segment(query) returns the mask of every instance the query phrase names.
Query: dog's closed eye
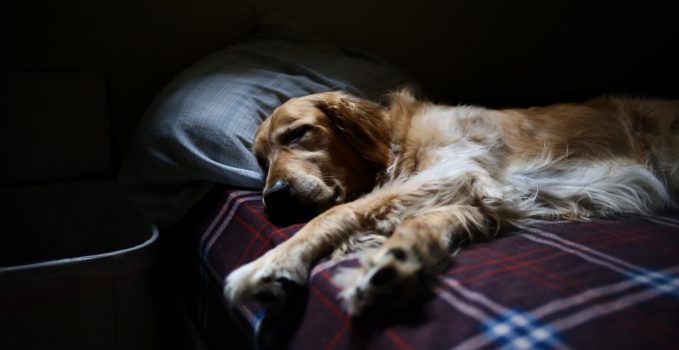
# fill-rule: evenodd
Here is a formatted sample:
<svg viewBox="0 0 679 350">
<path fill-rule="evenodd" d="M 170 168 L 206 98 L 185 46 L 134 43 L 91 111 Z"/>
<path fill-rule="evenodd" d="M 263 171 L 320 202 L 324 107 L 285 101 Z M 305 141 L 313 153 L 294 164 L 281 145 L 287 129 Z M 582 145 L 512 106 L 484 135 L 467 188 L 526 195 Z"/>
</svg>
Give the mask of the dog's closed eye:
<svg viewBox="0 0 679 350">
<path fill-rule="evenodd" d="M 289 145 L 292 145 L 297 143 L 304 137 L 307 132 L 311 127 L 312 126 L 307 125 L 303 125 L 292 130 L 285 134 L 284 139 L 285 143 Z"/>
</svg>

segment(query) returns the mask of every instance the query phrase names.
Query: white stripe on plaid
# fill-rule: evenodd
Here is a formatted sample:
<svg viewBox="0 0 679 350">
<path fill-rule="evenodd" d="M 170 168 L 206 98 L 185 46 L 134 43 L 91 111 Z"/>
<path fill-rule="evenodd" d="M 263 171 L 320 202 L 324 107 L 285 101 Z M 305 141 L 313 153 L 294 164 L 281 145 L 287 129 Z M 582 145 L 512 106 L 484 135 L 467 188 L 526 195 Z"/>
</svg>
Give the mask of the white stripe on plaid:
<svg viewBox="0 0 679 350">
<path fill-rule="evenodd" d="M 619 311 L 637 304 L 666 294 L 661 288 L 646 290 L 633 294 L 627 295 L 605 303 L 597 304 L 572 315 L 551 322 L 552 326 L 559 331 L 563 331 L 579 325 L 595 318 Z M 666 285 L 672 289 L 675 295 L 679 289 L 679 278 L 675 277 L 671 283 Z"/>
<path fill-rule="evenodd" d="M 504 314 L 509 309 L 501 305 L 490 299 L 484 295 L 478 292 L 470 290 L 461 285 L 459 281 L 452 278 L 446 276 L 442 276 L 441 281 L 446 285 L 452 288 L 469 300 L 474 301 L 483 306 L 489 309 L 493 312 L 497 314 Z M 480 320 L 484 321 L 485 319 Z"/>
<path fill-rule="evenodd" d="M 468 339 L 454 348 L 458 350 L 469 350 L 478 349 L 492 343 L 508 348 L 521 348 L 522 345 L 531 344 L 531 348 L 541 348 L 546 346 L 556 348 L 566 348 L 564 344 L 557 342 L 558 335 L 569 329 L 598 317 L 613 313 L 667 293 L 660 288 L 646 289 L 636 293 L 619 296 L 615 299 L 604 303 L 596 303 L 595 299 L 602 297 L 610 297 L 633 287 L 648 286 L 644 282 L 637 280 L 627 280 L 617 283 L 593 289 L 568 297 L 556 300 L 530 311 L 521 313 L 501 306 L 480 293 L 469 290 L 452 278 L 446 277 L 444 281 L 446 285 L 451 287 L 471 301 L 476 302 L 493 311 L 497 316 L 492 319 L 476 307 L 457 298 L 453 297 L 445 290 L 437 291 L 441 299 L 462 312 L 471 316 L 479 321 L 484 327 L 484 332 Z M 548 321 L 541 325 L 537 320 L 546 318 L 552 314 L 569 309 L 573 308 L 574 313 L 556 320 Z M 537 337 L 544 340 L 538 344 L 522 337 L 528 330 L 537 331 L 544 336 L 549 333 L 550 337 Z M 675 294 L 679 289 L 679 275 L 665 280 L 665 287 Z M 675 266 L 657 273 L 655 275 L 669 276 L 679 273 L 679 266 Z M 516 325 L 521 326 L 521 318 L 508 319 L 507 314 L 531 320 L 524 326 L 515 331 Z M 469 313 L 469 309 L 478 311 L 473 314 Z M 521 339 L 516 344 L 512 343 L 517 339 Z M 510 328 L 514 333 L 507 332 Z M 450 295 L 440 295 L 441 292 Z M 496 312 L 500 307 L 502 312 Z"/>
<path fill-rule="evenodd" d="M 449 277 L 441 277 L 446 286 L 450 287 L 472 303 L 466 303 L 442 288 L 436 291 L 439 297 L 458 310 L 476 319 L 482 327 L 483 332 L 476 335 L 457 345 L 454 349 L 463 350 L 471 350 L 483 347 L 491 343 L 505 349 L 541 349 L 545 348 L 562 349 L 569 349 L 558 337 L 558 333 L 548 323 L 541 323 L 538 318 L 528 313 L 507 308 L 494 301 L 482 294 L 464 287 L 459 281 Z M 495 316 L 489 316 L 476 306 L 471 304 L 475 302 L 479 306 L 489 309 Z"/>
<path fill-rule="evenodd" d="M 221 209 L 201 236 L 199 250 L 201 262 L 198 265 L 200 268 L 201 283 L 199 291 L 199 300 L 201 320 L 201 325 L 204 331 L 207 327 L 208 321 L 208 309 L 206 293 L 210 292 L 211 279 L 218 282 L 223 289 L 223 276 L 216 272 L 213 266 L 207 262 L 208 254 L 212 246 L 219 237 L 223 231 L 226 225 L 230 222 L 239 206 L 244 202 L 250 200 L 257 200 L 261 196 L 255 195 L 244 197 L 237 199 L 240 196 L 252 193 L 247 191 L 234 191 L 229 194 Z M 253 315 L 244 314 L 251 324 L 255 323 Z M 217 228 L 216 227 L 221 220 L 222 224 Z M 208 275 L 213 276 L 208 279 Z"/>
<path fill-rule="evenodd" d="M 679 279 L 663 273 L 646 270 L 641 273 L 631 273 L 629 276 L 634 280 L 646 284 L 662 293 L 667 293 L 674 294 L 679 296 Z"/>
<path fill-rule="evenodd" d="M 227 209 L 231 208 L 231 203 L 235 197 L 248 193 L 249 192 L 243 191 L 235 191 L 228 194 L 226 201 L 222 205 L 220 212 L 215 216 L 211 223 L 201 237 L 200 244 L 201 242 L 201 246 L 204 246 L 204 243 L 208 238 L 214 231 L 215 226 L 220 222 L 223 216 Z"/>
<path fill-rule="evenodd" d="M 456 309 L 477 319 L 484 328 L 483 333 L 476 335 L 457 345 L 454 349 L 467 350 L 474 350 L 492 343 L 503 348 L 519 349 L 530 348 L 562 348 L 566 346 L 559 341 L 558 334 L 595 318 L 610 314 L 662 295 L 679 296 L 679 279 L 676 275 L 679 271 L 679 265 L 660 271 L 652 271 L 544 231 L 535 229 L 529 229 L 541 237 L 530 234 L 524 234 L 520 236 L 535 242 L 551 246 L 562 251 L 575 255 L 589 262 L 615 271 L 626 277 L 626 280 L 609 285 L 587 290 L 575 295 L 553 301 L 528 312 L 522 312 L 504 307 L 483 294 L 467 289 L 456 280 L 443 276 L 444 285 L 460 293 L 467 301 L 461 299 L 442 289 L 438 293 L 441 298 Z M 572 308 L 571 314 L 552 321 L 539 321 L 552 314 Z M 484 307 L 497 316 L 490 318 L 474 304 Z M 597 299 L 605 297 L 609 298 L 618 295 L 614 300 L 597 304 Z M 633 287 L 651 288 L 639 291 Z M 473 314 L 467 310 L 477 310 Z"/>
<path fill-rule="evenodd" d="M 603 266 L 620 273 L 637 282 L 653 288 L 658 288 L 661 292 L 677 294 L 677 290 L 674 286 L 672 278 L 661 273 L 650 270 L 603 253 L 577 243 L 566 240 L 556 235 L 537 229 L 527 229 L 527 231 L 537 233 L 547 239 L 540 239 L 529 233 L 521 236 L 533 241 L 549 245 L 566 252 L 573 254 L 593 263 Z M 580 250 L 575 252 L 574 248 Z"/>
<path fill-rule="evenodd" d="M 541 322 L 533 317 L 528 313 L 517 310 L 509 310 L 495 318 L 483 322 L 484 331 L 484 335 L 495 344 L 505 349 L 516 349 L 520 350 L 535 349 L 562 349 L 566 348 L 558 338 L 558 333 L 547 324 Z"/>
<path fill-rule="evenodd" d="M 483 326 L 483 332 L 471 338 L 466 342 L 458 345 L 455 349 L 476 349 L 492 343 L 506 349 L 539 349 L 544 348 L 565 349 L 569 348 L 559 340 L 556 332 L 549 325 L 540 323 L 536 318 L 527 313 L 507 308 L 499 304 L 480 293 L 465 288 L 455 279 L 447 277 L 441 277 L 444 283 L 469 301 L 477 303 L 466 302 L 449 291 L 442 288 L 436 289 L 436 295 L 459 311 L 477 320 Z M 489 309 L 495 316 L 493 317 L 484 312 L 481 307 Z"/>
<path fill-rule="evenodd" d="M 212 237 L 202 249 L 202 256 L 207 257 L 210 250 L 217 240 L 224 230 L 224 229 L 229 223 L 240 206 L 242 204 L 246 202 L 253 201 L 257 201 L 261 199 L 260 195 L 256 194 L 250 196 L 239 198 L 234 202 L 229 213 L 220 226 L 212 233 Z M 228 198 L 231 198 L 230 194 Z M 239 192 L 242 193 L 247 193 L 245 192 Z"/>
<path fill-rule="evenodd" d="M 475 319 L 480 322 L 484 322 L 490 318 L 487 314 L 480 309 L 474 306 L 469 303 L 466 303 L 451 293 L 442 288 L 436 288 L 436 295 L 447 303 L 455 308 L 459 311 Z"/>
<path fill-rule="evenodd" d="M 621 293 L 629 289 L 640 285 L 640 281 L 633 279 L 628 279 L 620 282 L 586 290 L 578 294 L 565 298 L 555 300 L 534 310 L 530 313 L 536 317 L 541 318 L 554 313 L 573 307 L 596 301 L 598 299 Z M 675 266 L 675 267 L 664 270 L 664 274 L 674 274 L 679 273 L 679 266 Z"/>
<path fill-rule="evenodd" d="M 544 239 L 537 238 L 536 236 L 529 234 L 523 234 L 522 237 L 541 243 L 552 246 L 560 250 L 568 252 L 596 264 L 607 267 L 612 270 L 627 275 L 633 270 L 640 271 L 644 269 L 639 266 L 632 264 L 628 262 L 595 250 L 583 245 L 565 239 L 557 235 L 535 228 L 530 228 L 525 230 L 543 236 Z"/>
<path fill-rule="evenodd" d="M 660 216 L 658 215 L 647 215 L 649 216 L 644 216 L 642 217 L 654 223 L 666 226 L 675 228 L 679 228 L 679 220 L 673 218 Z"/>
<path fill-rule="evenodd" d="M 670 222 L 677 224 L 679 224 L 679 219 L 672 217 L 657 215 L 648 215 L 648 217 L 654 218 L 660 220 Z"/>
<path fill-rule="evenodd" d="M 675 228 L 679 228 L 679 224 L 675 224 L 671 222 L 667 222 L 654 218 L 648 217 L 647 220 L 654 223 Z"/>
</svg>

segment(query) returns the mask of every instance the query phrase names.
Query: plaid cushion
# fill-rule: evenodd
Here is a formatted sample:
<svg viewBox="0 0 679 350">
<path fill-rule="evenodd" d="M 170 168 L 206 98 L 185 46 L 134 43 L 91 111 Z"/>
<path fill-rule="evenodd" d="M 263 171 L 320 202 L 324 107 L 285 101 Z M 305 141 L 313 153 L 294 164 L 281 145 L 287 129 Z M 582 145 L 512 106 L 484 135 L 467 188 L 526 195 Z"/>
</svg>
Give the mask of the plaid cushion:
<svg viewBox="0 0 679 350">
<path fill-rule="evenodd" d="M 581 223 L 551 223 L 486 242 L 476 243 L 464 248 L 441 276 L 433 298 L 407 311 L 350 319 L 343 313 L 336 297 L 338 290 L 330 281 L 340 267 L 357 265 L 356 256 L 349 256 L 338 261 L 321 263 L 312 269 L 308 293 L 298 300 L 279 319 L 266 319 L 264 312 L 252 304 L 240 307 L 232 314 L 261 346 L 321 349 L 385 348 L 390 349 L 486 349 L 490 348 L 529 349 L 565 348 L 666 349 L 679 347 L 679 209 L 651 216 L 633 216 L 609 220 L 599 219 Z M 224 277 L 235 268 L 254 259 L 291 236 L 303 225 L 276 228 L 264 215 L 260 193 L 218 187 L 177 229 L 190 240 L 196 260 L 205 275 L 204 286 L 193 286 L 204 292 L 195 294 L 199 300 L 222 290 Z M 194 310 L 205 330 L 213 311 L 203 308 Z"/>
</svg>

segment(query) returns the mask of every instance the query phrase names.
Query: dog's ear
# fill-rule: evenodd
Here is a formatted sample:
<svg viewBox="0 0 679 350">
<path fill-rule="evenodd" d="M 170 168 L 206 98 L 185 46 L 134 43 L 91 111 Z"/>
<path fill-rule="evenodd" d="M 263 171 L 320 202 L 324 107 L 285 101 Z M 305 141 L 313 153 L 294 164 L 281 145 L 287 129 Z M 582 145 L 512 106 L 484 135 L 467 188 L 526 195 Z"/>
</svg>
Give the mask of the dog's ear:
<svg viewBox="0 0 679 350">
<path fill-rule="evenodd" d="M 390 148 L 391 136 L 391 130 L 385 109 L 376 103 L 341 92 L 327 92 L 319 95 L 316 105 L 329 119 L 335 129 L 339 131 L 350 146 L 360 153 L 363 157 L 379 170 L 386 168 L 391 161 L 391 152 Z"/>
</svg>

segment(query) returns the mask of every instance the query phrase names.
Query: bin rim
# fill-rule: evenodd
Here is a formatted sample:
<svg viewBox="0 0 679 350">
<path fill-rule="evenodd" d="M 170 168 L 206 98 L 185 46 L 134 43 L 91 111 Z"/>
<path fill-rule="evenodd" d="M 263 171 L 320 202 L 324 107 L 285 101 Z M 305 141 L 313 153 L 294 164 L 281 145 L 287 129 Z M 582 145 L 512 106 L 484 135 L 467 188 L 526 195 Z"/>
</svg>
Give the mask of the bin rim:
<svg viewBox="0 0 679 350">
<path fill-rule="evenodd" d="M 0 267 L 0 274 L 9 273 L 20 271 L 44 268 L 49 267 L 74 265 L 84 262 L 107 258 L 109 257 L 125 255 L 129 253 L 143 249 L 156 241 L 159 235 L 159 231 L 155 224 L 149 223 L 152 233 L 148 239 L 141 243 L 130 247 L 103 253 L 87 255 L 77 257 L 56 259 L 52 260 L 34 263 L 10 266 L 4 267 Z"/>
</svg>

